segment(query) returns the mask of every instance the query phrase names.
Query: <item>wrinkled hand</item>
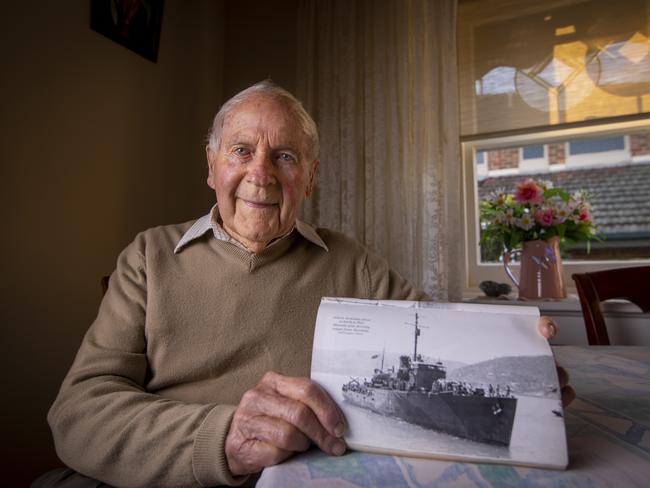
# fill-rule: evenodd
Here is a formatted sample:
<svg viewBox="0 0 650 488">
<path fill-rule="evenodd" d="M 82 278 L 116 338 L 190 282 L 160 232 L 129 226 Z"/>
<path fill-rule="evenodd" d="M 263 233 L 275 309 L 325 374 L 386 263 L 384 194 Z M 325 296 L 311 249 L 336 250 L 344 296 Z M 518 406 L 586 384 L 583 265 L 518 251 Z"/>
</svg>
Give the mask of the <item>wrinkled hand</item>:
<svg viewBox="0 0 650 488">
<path fill-rule="evenodd" d="M 225 445 L 225 452 L 231 474 L 240 475 L 258 472 L 264 467 L 282 462 L 294 453 L 307 450 L 312 442 L 328 454 L 342 455 L 347 447 L 341 438 L 345 430 L 345 417 L 333 401 L 321 387 L 309 379 L 283 376 L 273 372 L 267 372 L 256 386 L 245 393 L 234 415 Z"/>
<path fill-rule="evenodd" d="M 567 406 L 572 402 L 576 395 L 574 389 L 569 384 L 569 376 L 566 370 L 556 363 L 558 377 L 561 390 L 562 406 Z M 541 316 L 538 321 L 538 329 L 541 335 L 550 340 L 556 335 L 559 329 L 558 325 L 552 318 L 545 316 Z"/>
</svg>

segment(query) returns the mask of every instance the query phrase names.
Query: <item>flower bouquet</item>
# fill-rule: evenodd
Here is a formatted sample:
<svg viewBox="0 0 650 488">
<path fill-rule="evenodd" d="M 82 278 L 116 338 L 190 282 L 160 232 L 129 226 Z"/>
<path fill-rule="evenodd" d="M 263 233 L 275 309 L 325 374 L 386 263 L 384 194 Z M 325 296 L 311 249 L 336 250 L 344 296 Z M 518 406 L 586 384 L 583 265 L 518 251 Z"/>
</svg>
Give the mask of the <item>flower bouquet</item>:
<svg viewBox="0 0 650 488">
<path fill-rule="evenodd" d="M 566 294 L 560 257 L 560 245 L 582 241 L 587 241 L 587 252 L 591 240 L 598 238 L 586 192 L 578 192 L 571 194 L 559 188 L 553 188 L 550 182 L 529 179 L 517 184 L 515 194 L 507 194 L 503 191 L 494 192 L 488 199 L 480 202 L 481 237 L 480 243 L 484 251 L 491 252 L 499 257 L 503 255 L 506 272 L 519 288 L 519 297 L 530 298 L 563 298 Z M 515 279 L 507 265 L 511 255 L 517 253 L 521 253 L 521 268 L 519 281 Z"/>
<path fill-rule="evenodd" d="M 515 194 L 507 194 L 503 191 L 494 192 L 489 199 L 480 202 L 481 237 L 480 241 L 482 246 L 510 251 L 521 246 L 524 241 L 539 240 L 548 240 L 557 235 L 562 244 L 583 241 L 589 242 L 597 237 L 596 227 L 593 221 L 590 204 L 585 193 L 581 191 L 571 194 L 559 188 L 553 188 L 550 182 L 529 179 L 517 184 Z"/>
</svg>

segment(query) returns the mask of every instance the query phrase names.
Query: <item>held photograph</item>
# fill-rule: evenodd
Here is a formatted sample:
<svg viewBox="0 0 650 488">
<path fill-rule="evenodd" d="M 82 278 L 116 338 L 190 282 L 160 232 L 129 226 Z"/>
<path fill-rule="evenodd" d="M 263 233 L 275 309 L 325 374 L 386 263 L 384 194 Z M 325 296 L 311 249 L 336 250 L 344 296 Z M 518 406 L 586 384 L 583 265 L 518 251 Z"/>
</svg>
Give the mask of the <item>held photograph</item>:
<svg viewBox="0 0 650 488">
<path fill-rule="evenodd" d="M 535 307 L 336 299 L 324 299 L 320 304 L 314 340 L 311 375 L 340 406 L 349 424 L 346 440 L 350 448 L 364 451 L 459 460 L 513 464 L 564 469 L 568 463 L 563 412 L 553 356 L 547 341 L 538 334 L 536 327 L 539 311 Z"/>
</svg>

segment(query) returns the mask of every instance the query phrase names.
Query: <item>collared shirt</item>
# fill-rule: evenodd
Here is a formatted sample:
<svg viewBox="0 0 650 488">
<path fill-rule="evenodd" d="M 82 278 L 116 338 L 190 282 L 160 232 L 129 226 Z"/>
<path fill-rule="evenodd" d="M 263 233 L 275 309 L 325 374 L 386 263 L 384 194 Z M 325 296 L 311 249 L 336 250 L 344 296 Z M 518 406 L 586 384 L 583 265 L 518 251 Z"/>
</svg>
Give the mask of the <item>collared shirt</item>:
<svg viewBox="0 0 650 488">
<path fill-rule="evenodd" d="M 202 236 L 207 232 L 211 230 L 215 238 L 222 241 L 229 242 L 244 250 L 248 250 L 243 244 L 228 234 L 219 222 L 219 214 L 218 207 L 215 203 L 209 213 L 198 219 L 185 233 L 181 238 L 175 248 L 174 253 L 180 253 L 184 247 L 194 240 Z M 269 246 L 290 234 L 295 230 L 306 239 L 314 244 L 323 248 L 324 250 L 329 251 L 327 246 L 317 233 L 313 227 L 306 223 L 297 219 L 294 227 L 285 235 L 272 241 Z"/>
</svg>

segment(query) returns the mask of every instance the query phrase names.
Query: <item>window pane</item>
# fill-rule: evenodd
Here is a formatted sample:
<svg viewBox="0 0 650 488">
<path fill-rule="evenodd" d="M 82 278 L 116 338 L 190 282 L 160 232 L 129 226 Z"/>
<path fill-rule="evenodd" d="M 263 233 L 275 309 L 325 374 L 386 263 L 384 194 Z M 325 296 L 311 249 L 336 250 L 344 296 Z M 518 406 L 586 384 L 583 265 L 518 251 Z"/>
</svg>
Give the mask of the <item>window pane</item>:
<svg viewBox="0 0 650 488">
<path fill-rule="evenodd" d="M 550 141 L 540 144 L 492 149 L 476 148 L 476 152 L 484 151 L 486 163 L 476 173 L 479 200 L 484 200 L 502 191 L 513 195 L 517 184 L 529 178 L 550 182 L 553 187 L 564 189 L 570 193 L 585 191 L 592 206 L 591 214 L 603 240 L 599 242 L 592 242 L 589 255 L 585 242 L 567 246 L 564 251 L 564 259 L 595 260 L 617 260 L 650 258 L 650 129 L 616 136 L 574 138 Z M 481 248 L 481 262 L 494 262 L 500 260 L 502 250 Z M 532 152 L 541 156 L 533 167 L 525 160 L 527 151 L 540 147 Z"/>
<path fill-rule="evenodd" d="M 570 148 L 569 153 L 573 155 L 576 154 L 587 154 L 591 153 L 625 149 L 625 142 L 624 137 L 614 137 L 594 139 L 589 139 L 570 141 L 569 146 Z"/>
<path fill-rule="evenodd" d="M 459 69 L 461 113 L 461 134 L 465 136 L 650 112 L 650 0 L 564 0 L 482 0 L 460 2 L 458 11 Z"/>
<path fill-rule="evenodd" d="M 544 145 L 538 144 L 540 145 L 529 145 L 523 147 L 523 159 L 529 159 L 540 158 L 544 157 Z"/>
</svg>

